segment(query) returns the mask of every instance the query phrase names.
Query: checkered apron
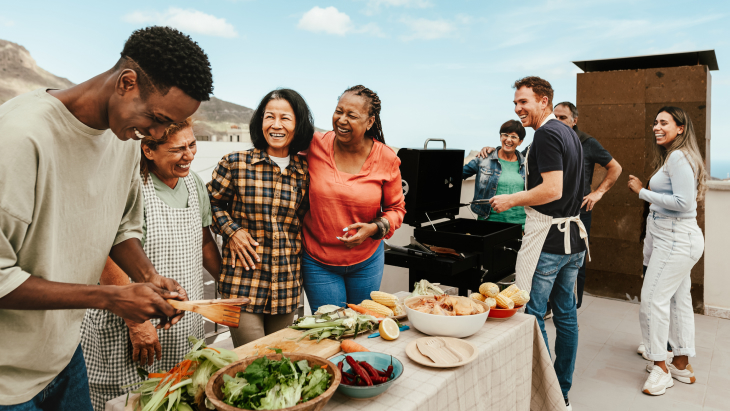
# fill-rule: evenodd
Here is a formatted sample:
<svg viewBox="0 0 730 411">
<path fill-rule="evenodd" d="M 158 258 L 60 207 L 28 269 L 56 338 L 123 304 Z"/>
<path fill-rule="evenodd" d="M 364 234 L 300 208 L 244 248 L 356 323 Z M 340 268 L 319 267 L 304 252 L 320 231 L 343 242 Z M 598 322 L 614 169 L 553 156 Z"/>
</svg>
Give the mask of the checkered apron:
<svg viewBox="0 0 730 411">
<path fill-rule="evenodd" d="M 188 190 L 188 207 L 184 209 L 171 208 L 157 197 L 151 178 L 143 185 L 144 211 L 147 229 L 144 250 L 160 275 L 174 279 L 185 289 L 190 300 L 203 299 L 202 254 L 202 224 L 195 180 L 191 174 L 182 179 Z M 87 367 L 92 403 L 95 411 L 103 411 L 106 402 L 135 388 L 121 388 L 141 380 L 137 372 L 139 364 L 132 362 L 132 347 L 127 326 L 123 319 L 106 310 L 89 309 L 86 314 L 82 324 L 81 342 Z M 204 338 L 204 322 L 199 314 L 187 312 L 178 323 L 168 330 L 157 330 L 162 352 L 162 359 L 154 362 L 152 366 L 143 366 L 149 372 L 167 371 L 182 360 L 190 348 L 187 338 L 192 335 L 199 339 Z M 156 326 L 160 321 L 153 318 L 152 323 Z"/>
<path fill-rule="evenodd" d="M 532 279 L 538 264 L 544 243 L 552 225 L 558 225 L 558 229 L 564 233 L 564 245 L 566 254 L 570 254 L 570 221 L 574 222 L 578 225 L 581 237 L 586 243 L 588 257 L 590 261 L 590 253 L 586 229 L 578 216 L 560 218 L 548 216 L 537 211 L 531 207 L 525 206 L 526 217 L 525 230 L 521 247 L 518 253 L 516 265 L 516 285 L 521 290 L 531 291 Z M 529 171 L 528 162 L 531 146 L 529 146 L 525 158 L 525 191 L 529 191 L 528 182 Z"/>
</svg>

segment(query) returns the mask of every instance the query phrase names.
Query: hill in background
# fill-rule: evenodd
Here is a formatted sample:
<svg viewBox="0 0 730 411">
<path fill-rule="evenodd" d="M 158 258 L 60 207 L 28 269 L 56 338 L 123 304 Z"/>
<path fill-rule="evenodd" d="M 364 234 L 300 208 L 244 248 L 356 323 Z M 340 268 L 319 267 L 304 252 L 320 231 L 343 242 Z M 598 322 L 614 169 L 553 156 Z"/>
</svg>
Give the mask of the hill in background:
<svg viewBox="0 0 730 411">
<path fill-rule="evenodd" d="M 65 78 L 56 76 L 37 66 L 36 62 L 31 56 L 28 50 L 21 45 L 0 39 L 0 105 L 16 96 L 42 87 L 56 88 L 65 89 L 75 84 Z"/>
<path fill-rule="evenodd" d="M 26 48 L 16 43 L 0 39 L 0 104 L 5 102 L 21 94 L 35 90 L 42 87 L 64 89 L 74 86 L 74 83 L 65 78 L 57 76 L 39 67 Z M 247 133 L 248 127 L 253 110 L 249 108 L 213 97 L 209 101 L 203 102 L 194 116 L 196 120 L 195 128 L 196 134 L 201 136 L 226 135 L 232 125 L 236 125 Z"/>
</svg>

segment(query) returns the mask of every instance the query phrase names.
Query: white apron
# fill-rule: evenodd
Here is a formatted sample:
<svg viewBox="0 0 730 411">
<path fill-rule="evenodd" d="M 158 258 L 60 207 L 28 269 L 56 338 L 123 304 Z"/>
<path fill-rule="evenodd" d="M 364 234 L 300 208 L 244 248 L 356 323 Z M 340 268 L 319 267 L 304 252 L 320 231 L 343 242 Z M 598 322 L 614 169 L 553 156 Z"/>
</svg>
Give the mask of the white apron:
<svg viewBox="0 0 730 411">
<path fill-rule="evenodd" d="M 171 208 L 156 196 L 152 180 L 149 176 L 143 187 L 145 221 L 147 229 L 144 251 L 160 275 L 174 279 L 185 289 L 190 300 L 203 300 L 202 252 L 202 227 L 195 179 L 192 174 L 178 181 L 185 184 L 189 193 L 188 207 L 183 209 Z M 124 394 L 134 388 L 120 388 L 142 379 L 136 371 L 140 364 L 132 362 L 132 347 L 127 326 L 123 319 L 106 310 L 88 309 L 81 326 L 81 342 L 87 367 L 92 403 L 95 411 L 103 411 L 107 401 Z M 190 348 L 187 338 L 192 335 L 199 339 L 204 338 L 204 322 L 199 314 L 187 312 L 180 321 L 168 330 L 157 330 L 163 359 L 154 361 L 153 366 L 143 366 L 148 372 L 166 371 L 182 360 Z M 156 326 L 160 321 L 153 318 L 152 323 Z"/>
<path fill-rule="evenodd" d="M 570 222 L 576 222 L 580 230 L 580 236 L 586 243 L 588 257 L 590 262 L 590 255 L 587 232 L 584 225 L 580 219 L 580 215 L 569 217 L 553 217 L 543 214 L 528 206 L 524 206 L 526 217 L 525 230 L 521 247 L 518 253 L 516 264 L 516 285 L 521 290 L 531 291 L 532 279 L 540 257 L 544 243 L 552 225 L 557 224 L 560 231 L 564 233 L 564 245 L 566 254 L 570 254 L 571 250 L 570 243 Z M 525 190 L 528 191 L 528 177 L 529 173 L 528 160 L 531 148 L 530 146 L 525 157 Z"/>
</svg>

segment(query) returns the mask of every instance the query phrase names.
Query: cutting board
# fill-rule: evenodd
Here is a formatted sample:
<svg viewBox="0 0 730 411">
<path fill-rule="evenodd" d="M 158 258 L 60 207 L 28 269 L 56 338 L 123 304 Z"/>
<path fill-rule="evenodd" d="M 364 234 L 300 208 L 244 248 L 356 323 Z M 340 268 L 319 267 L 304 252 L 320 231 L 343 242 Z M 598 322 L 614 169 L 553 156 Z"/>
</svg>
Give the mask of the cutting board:
<svg viewBox="0 0 730 411">
<path fill-rule="evenodd" d="M 310 340 L 308 336 L 298 342 L 296 340 L 300 338 L 303 333 L 302 331 L 286 328 L 239 347 L 233 350 L 242 359 L 251 356 L 261 355 L 275 352 L 266 348 L 280 348 L 284 352 L 290 352 L 303 353 L 318 356 L 326 359 L 340 352 L 340 342 L 329 339 L 324 339 L 317 344 L 317 340 Z"/>
</svg>

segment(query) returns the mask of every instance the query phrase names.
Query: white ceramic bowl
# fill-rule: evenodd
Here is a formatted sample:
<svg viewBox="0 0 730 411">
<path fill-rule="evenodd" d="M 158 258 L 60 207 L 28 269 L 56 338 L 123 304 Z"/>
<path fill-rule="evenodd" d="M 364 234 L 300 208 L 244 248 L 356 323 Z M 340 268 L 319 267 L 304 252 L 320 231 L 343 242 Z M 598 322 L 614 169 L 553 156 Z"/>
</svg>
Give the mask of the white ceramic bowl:
<svg viewBox="0 0 730 411">
<path fill-rule="evenodd" d="M 423 313 L 412 309 L 407 305 L 411 302 L 416 301 L 427 296 L 416 296 L 405 299 L 405 307 L 409 321 L 413 327 L 426 334 L 434 336 L 442 336 L 460 338 L 467 337 L 479 331 L 485 323 L 488 317 L 489 311 L 489 306 L 479 301 L 475 302 L 484 306 L 486 312 L 479 314 L 464 316 L 443 316 Z"/>
</svg>

